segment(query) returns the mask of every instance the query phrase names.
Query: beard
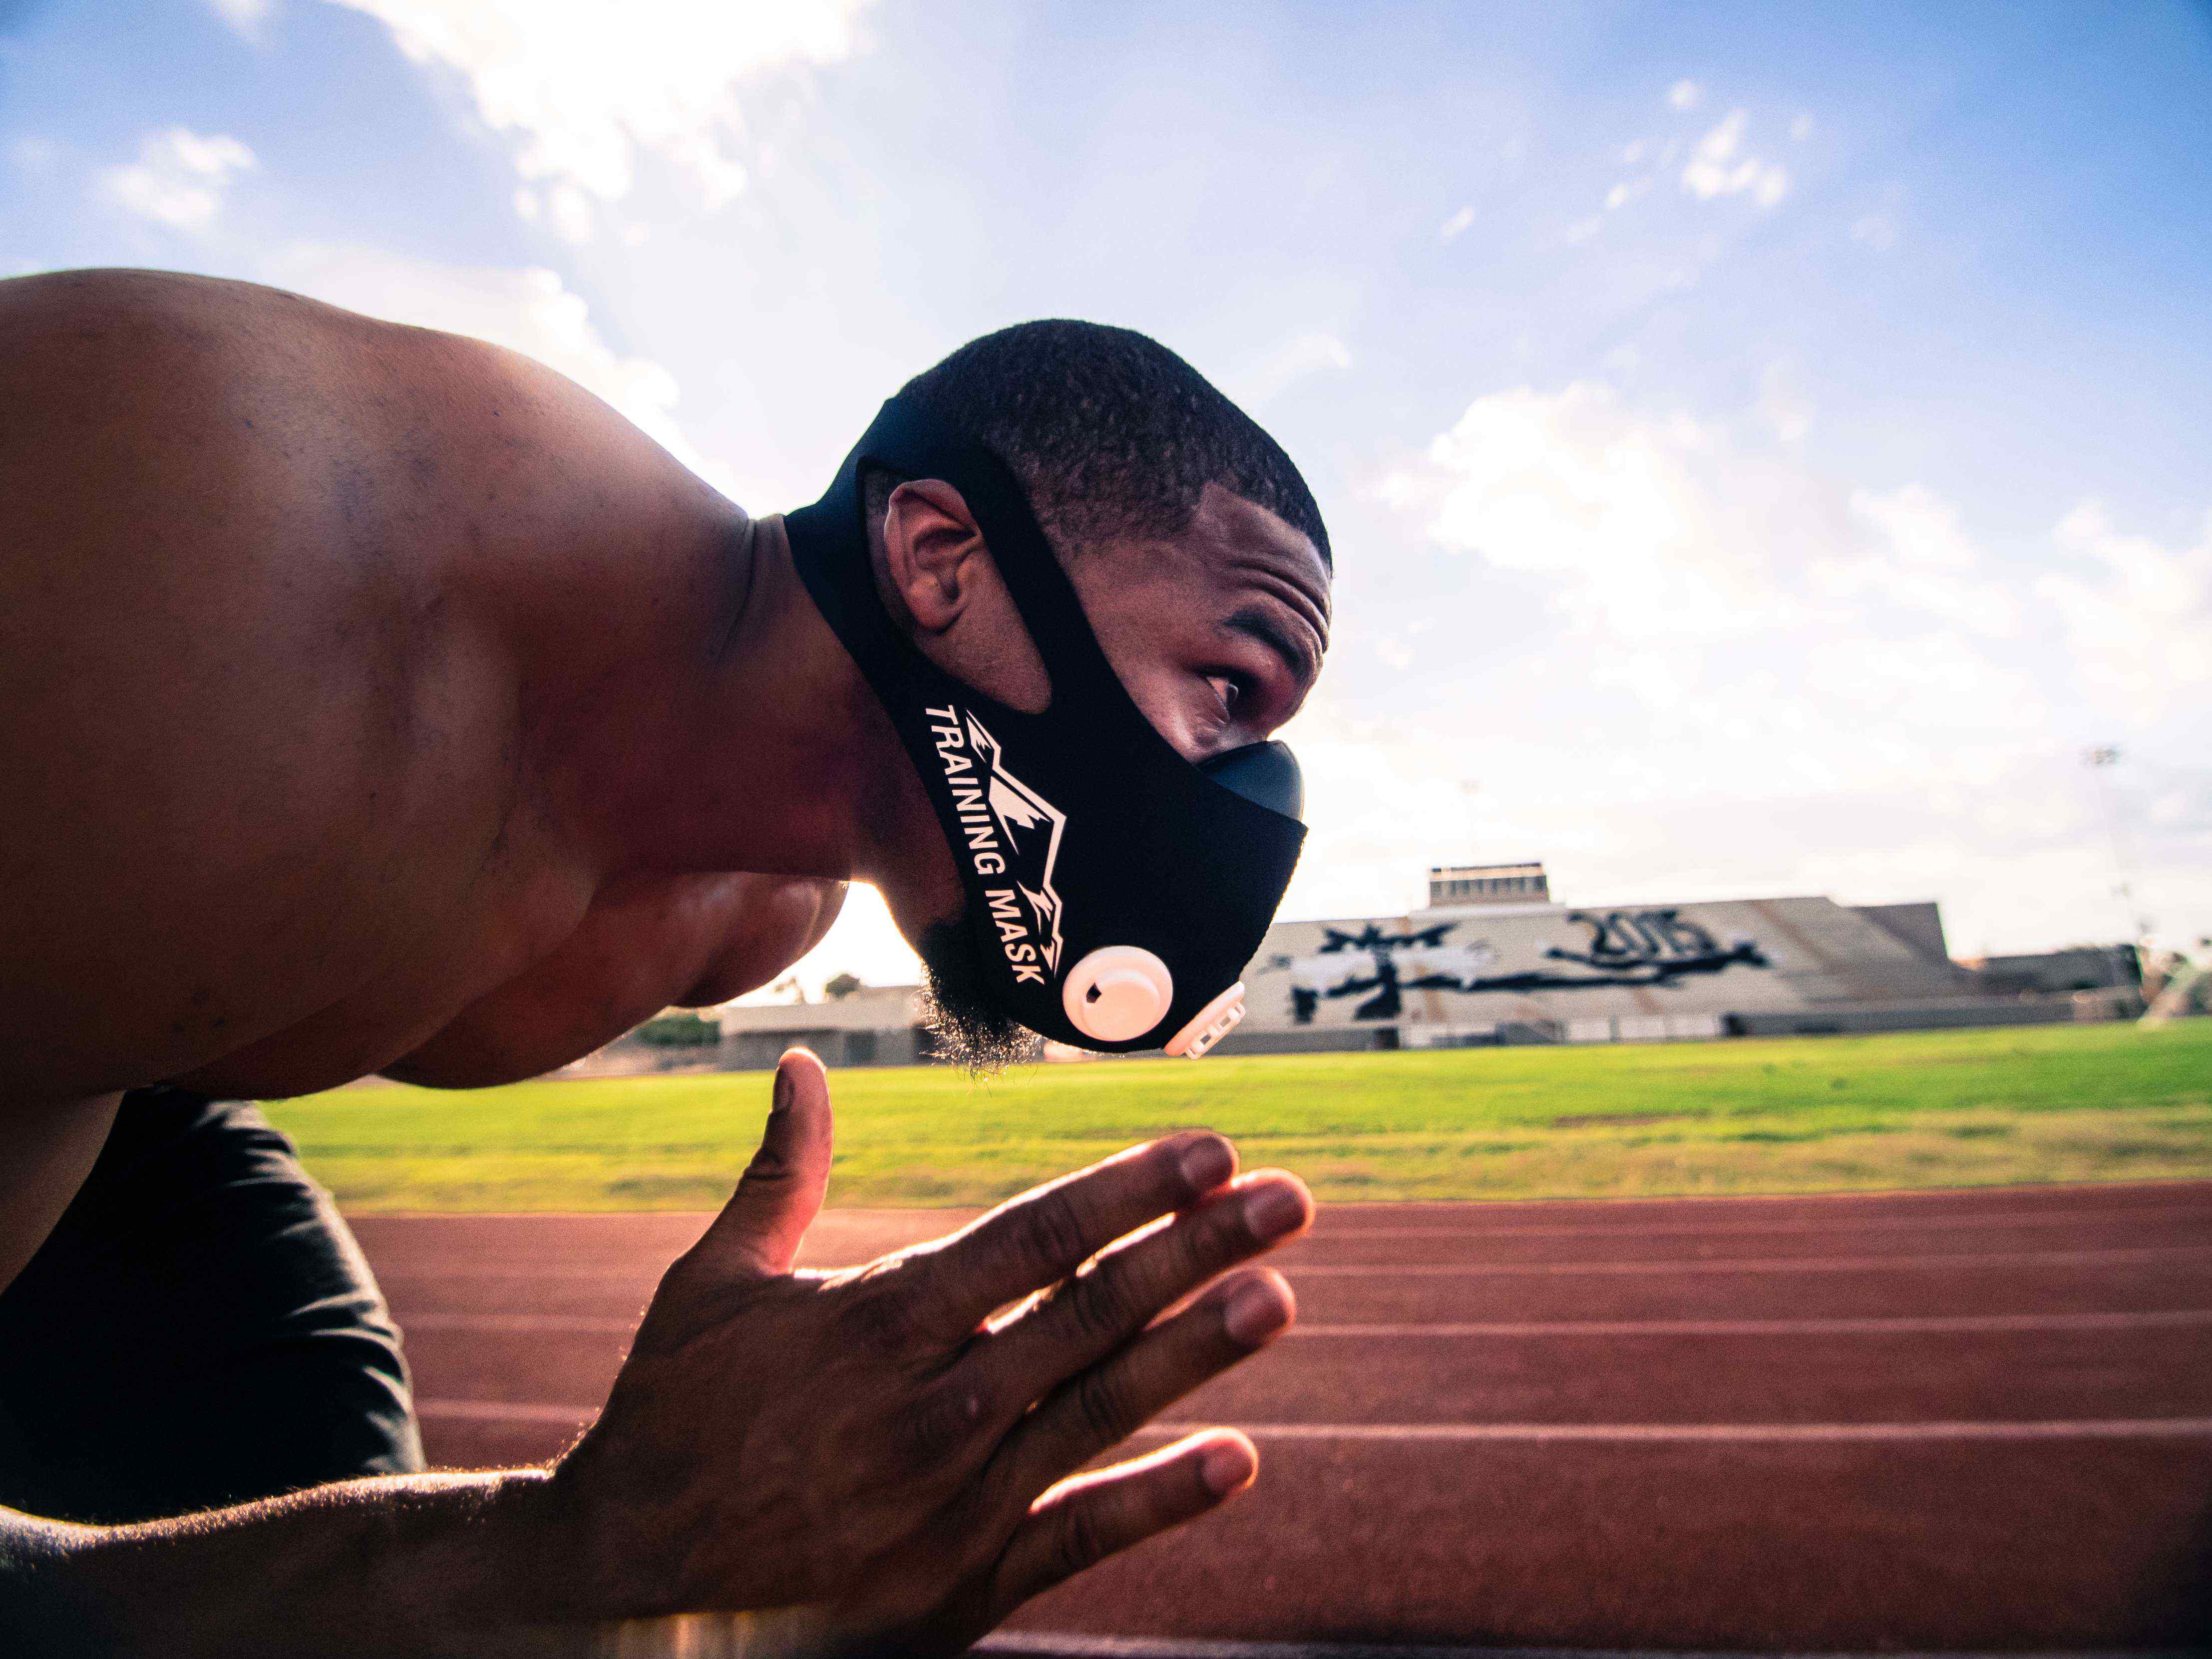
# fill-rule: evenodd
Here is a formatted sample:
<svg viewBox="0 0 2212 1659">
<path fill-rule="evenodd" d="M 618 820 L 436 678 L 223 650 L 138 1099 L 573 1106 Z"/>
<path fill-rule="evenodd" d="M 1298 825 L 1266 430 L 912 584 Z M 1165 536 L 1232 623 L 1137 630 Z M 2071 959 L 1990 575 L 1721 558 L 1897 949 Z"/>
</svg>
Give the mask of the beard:
<svg viewBox="0 0 2212 1659">
<path fill-rule="evenodd" d="M 988 997 L 985 972 L 971 931 L 957 921 L 939 921 L 928 926 L 919 945 L 926 981 L 922 1010 L 923 1024 L 938 1056 L 979 1078 L 1035 1057 L 1039 1037 L 1000 1010 Z"/>
</svg>

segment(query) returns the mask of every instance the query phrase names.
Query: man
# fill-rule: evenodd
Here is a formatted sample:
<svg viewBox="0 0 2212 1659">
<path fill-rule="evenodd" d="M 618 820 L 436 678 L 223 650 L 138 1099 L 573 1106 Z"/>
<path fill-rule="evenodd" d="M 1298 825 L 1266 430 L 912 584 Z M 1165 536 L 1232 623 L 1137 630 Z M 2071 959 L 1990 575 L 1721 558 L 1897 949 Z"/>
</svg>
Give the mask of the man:
<svg viewBox="0 0 2212 1659">
<path fill-rule="evenodd" d="M 829 1085 L 811 1055 L 785 1057 L 761 1149 L 723 1213 L 664 1279 L 604 1414 L 552 1469 L 423 1475 L 389 1322 L 341 1222 L 242 1098 L 309 1091 L 372 1073 L 459 1087 L 531 1076 L 587 1051 L 665 1004 L 716 1002 L 780 973 L 827 928 L 848 878 L 873 881 L 929 964 L 949 1043 L 987 1058 L 1027 1024 L 1109 1047 L 1204 1048 L 1236 1015 L 1232 976 L 1289 876 L 1297 810 L 1265 739 L 1304 700 L 1327 643 L 1328 544 L 1306 487 L 1272 441 L 1170 353 L 1126 331 L 1038 323 L 981 339 L 909 384 L 841 479 L 851 538 L 831 506 L 752 522 L 593 398 L 537 365 L 472 341 L 384 325 L 246 284 L 114 271 L 0 283 L 0 1126 L 1 1632 L 58 1653 L 461 1653 L 956 1651 L 1030 1594 L 1242 1489 L 1257 1466 L 1243 1437 L 1215 1431 L 1101 1474 L 1066 1480 L 1175 1399 L 1282 1331 L 1293 1310 L 1280 1276 L 1246 1267 L 1156 1324 L 1160 1311 L 1307 1224 L 1310 1200 L 1280 1172 L 1236 1178 L 1233 1149 L 1206 1133 L 1171 1136 L 1024 1198 L 941 1243 L 829 1279 L 789 1272 L 830 1167 Z M 991 728 L 1088 734 L 1014 769 Z M 1116 857 L 1171 844 L 1135 881 Z M 1102 830 L 1053 796 L 1083 791 Z"/>
</svg>

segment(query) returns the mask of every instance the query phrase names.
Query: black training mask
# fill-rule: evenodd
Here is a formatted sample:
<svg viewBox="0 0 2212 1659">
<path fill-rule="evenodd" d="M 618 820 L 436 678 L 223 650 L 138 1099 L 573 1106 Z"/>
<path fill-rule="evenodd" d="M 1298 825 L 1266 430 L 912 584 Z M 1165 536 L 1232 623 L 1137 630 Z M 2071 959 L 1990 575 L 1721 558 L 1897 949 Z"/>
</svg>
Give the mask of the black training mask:
<svg viewBox="0 0 2212 1659">
<path fill-rule="evenodd" d="M 887 401 L 822 500 L 784 520 L 795 564 L 816 604 L 875 690 L 919 772 L 955 855 L 991 999 L 1007 1014 L 1042 1036 L 1092 1049 L 1201 1054 L 1243 1015 L 1242 971 L 1257 949 L 1293 872 L 1304 836 L 1299 769 L 1285 744 L 1249 744 L 1195 766 L 1178 754 L 1136 708 L 1105 656 L 1015 477 L 995 455 L 941 425 L 911 400 Z M 861 483 L 869 465 L 905 478 L 940 478 L 961 491 L 1051 678 L 1052 700 L 1044 714 L 1023 714 L 975 690 L 933 665 L 894 627 L 875 586 Z"/>
</svg>

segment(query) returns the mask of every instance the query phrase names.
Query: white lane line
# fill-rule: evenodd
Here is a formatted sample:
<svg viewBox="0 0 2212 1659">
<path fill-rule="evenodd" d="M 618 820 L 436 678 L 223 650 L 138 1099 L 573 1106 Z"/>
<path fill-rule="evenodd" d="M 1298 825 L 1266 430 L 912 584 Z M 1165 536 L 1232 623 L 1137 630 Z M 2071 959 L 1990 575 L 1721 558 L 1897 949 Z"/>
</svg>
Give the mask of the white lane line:
<svg viewBox="0 0 2212 1659">
<path fill-rule="evenodd" d="M 1926 1270 L 2026 1266 L 2096 1266 L 2212 1261 L 2212 1245 L 2065 1251 L 1942 1254 L 1930 1255 L 1852 1257 L 1712 1258 L 1698 1260 L 1527 1263 L 1304 1265 L 1291 1261 L 1280 1268 L 1290 1277 L 1452 1277 L 1612 1275 L 1655 1276 L 1753 1273 L 1780 1273 Z"/>
<path fill-rule="evenodd" d="M 2212 1418 L 2021 1421 L 1929 1420 L 1921 1422 L 1694 1424 L 1304 1424 L 1238 1423 L 1232 1425 L 1259 1439 L 1386 1442 L 1852 1442 L 2032 1441 L 2085 1439 L 2212 1438 Z M 1193 1420 L 1152 1424 L 1138 1431 L 1139 1436 L 1169 1437 L 1219 1425 Z"/>
<path fill-rule="evenodd" d="M 2212 1244 L 2100 1249 L 1975 1253 L 1967 1251 L 1932 1255 L 1854 1257 L 1761 1257 L 1613 1261 L 1441 1264 L 1285 1264 L 1282 1270 L 1294 1276 L 1512 1276 L 1583 1274 L 1656 1275 L 1740 1272 L 1833 1272 L 2029 1265 L 2107 1265 L 2165 1261 L 2212 1260 Z M 428 1280 L 496 1280 L 538 1282 L 629 1282 L 648 1290 L 660 1269 L 460 1265 L 436 1267 L 380 1269 L 380 1277 L 386 1285 Z"/>
<path fill-rule="evenodd" d="M 1301 1323 L 1287 1333 L 1294 1337 L 1369 1339 L 1472 1339 L 1772 1336 L 2097 1331 L 2212 1327 L 2212 1309 L 2131 1312 L 1726 1320 L 1699 1320 Z M 404 1331 L 631 1336 L 638 1328 L 638 1319 L 529 1314 L 424 1312 L 397 1315 Z"/>
<path fill-rule="evenodd" d="M 395 1315 L 404 1331 L 445 1330 L 476 1333 L 511 1333 L 632 1335 L 638 1328 L 642 1316 L 623 1318 L 536 1314 L 423 1312 Z"/>
<path fill-rule="evenodd" d="M 1554 1424 L 1542 1423 L 1420 1424 L 1239 1423 L 1232 1425 L 1258 1438 L 1382 1442 L 1663 1442 L 1790 1441 L 1808 1442 L 2017 1441 L 2212 1437 L 2212 1418 L 2168 1419 L 1776 1424 Z M 599 1406 L 431 1400 L 416 1401 L 417 1415 L 427 1420 L 496 1421 L 577 1426 L 597 1415 Z M 1219 1424 L 1193 1420 L 1155 1423 L 1138 1431 L 1138 1437 L 1171 1437 Z"/>
<path fill-rule="evenodd" d="M 1668 1237 L 1832 1234 L 1842 1237 L 1869 1231 L 1901 1231 L 2107 1224 L 2124 1227 L 2185 1218 L 2194 1218 L 2212 1231 L 2212 1204 L 2123 1211 L 2094 1210 L 1992 1212 L 1977 1215 L 1819 1219 L 1802 1222 L 1752 1221 L 1615 1223 L 1598 1225 L 1556 1224 L 1455 1226 L 1390 1225 L 1364 1228 L 1340 1220 L 1332 1227 L 1327 1211 L 1311 1238 L 1333 1243 L 1355 1238 L 1607 1237 L 1627 1239 Z"/>
<path fill-rule="evenodd" d="M 1123 1638 L 1051 1632 L 1001 1633 L 985 1637 L 969 1650 L 974 1653 L 1052 1659 L 1516 1659 L 1515 1650 L 1389 1645 Z M 1577 1659 L 1606 1659 L 1593 1653 Z"/>
<path fill-rule="evenodd" d="M 380 1279 L 387 1282 L 416 1279 L 516 1279 L 537 1281 L 630 1282 L 649 1289 L 666 1269 L 667 1262 L 628 1267 L 548 1267 L 541 1265 L 465 1263 L 456 1265 L 380 1265 L 371 1260 Z"/>
<path fill-rule="evenodd" d="M 1334 1323 L 1295 1323 L 1286 1334 L 1294 1337 L 1374 1339 L 1581 1337 L 1772 1336 L 2091 1331 L 2212 1327 L 2212 1310 L 2104 1313 L 1728 1320 Z"/>
<path fill-rule="evenodd" d="M 999 1632 L 975 1643 L 971 1652 L 1036 1659 L 1747 1659 L 1741 1651 L 1718 1652 L 1450 1646 L 1114 1637 L 1063 1632 Z M 2185 1659 L 2191 1650 L 2007 1654 L 1888 1652 L 1878 1655 L 1773 1653 L 1755 1659 Z"/>
</svg>

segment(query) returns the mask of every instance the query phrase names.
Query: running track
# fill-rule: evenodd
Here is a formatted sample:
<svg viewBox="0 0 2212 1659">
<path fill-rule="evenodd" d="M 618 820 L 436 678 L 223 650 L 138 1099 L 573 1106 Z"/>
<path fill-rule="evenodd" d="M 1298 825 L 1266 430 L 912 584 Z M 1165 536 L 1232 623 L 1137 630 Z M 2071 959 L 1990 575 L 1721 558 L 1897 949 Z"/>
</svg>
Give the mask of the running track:
<svg viewBox="0 0 2212 1659">
<path fill-rule="evenodd" d="M 2212 1646 L 2212 1182 L 1873 1196 L 1335 1207 L 1279 1262 L 1299 1294 L 1302 1322 L 1291 1337 L 1177 1408 L 1176 1424 L 1237 1423 L 1261 1445 L 1261 1485 L 1222 1516 L 1133 1552 L 1034 1604 L 989 1645 L 999 1655 L 1352 1655 L 1408 1645 L 1848 1650 L 2145 1650 Z M 704 1225 L 700 1215 L 362 1218 L 355 1224 L 404 1327 L 433 1462 L 465 1466 L 543 1460 L 591 1417 L 659 1271 Z M 808 1238 L 808 1261 L 842 1265 L 945 1230 L 965 1218 L 944 1212 L 831 1212 Z"/>
</svg>

